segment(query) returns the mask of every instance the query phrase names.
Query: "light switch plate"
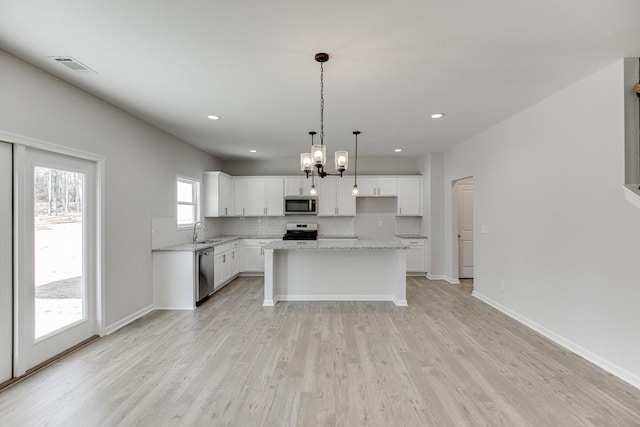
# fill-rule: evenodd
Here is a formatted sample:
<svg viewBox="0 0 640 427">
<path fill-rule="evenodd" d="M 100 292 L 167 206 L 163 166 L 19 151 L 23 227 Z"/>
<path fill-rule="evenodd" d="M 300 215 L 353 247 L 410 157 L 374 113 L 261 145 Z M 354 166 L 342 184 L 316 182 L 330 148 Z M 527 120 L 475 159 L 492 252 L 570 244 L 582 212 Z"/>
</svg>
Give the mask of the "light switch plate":
<svg viewBox="0 0 640 427">
<path fill-rule="evenodd" d="M 488 234 L 488 225 L 481 225 L 481 233 L 484 234 Z"/>
</svg>

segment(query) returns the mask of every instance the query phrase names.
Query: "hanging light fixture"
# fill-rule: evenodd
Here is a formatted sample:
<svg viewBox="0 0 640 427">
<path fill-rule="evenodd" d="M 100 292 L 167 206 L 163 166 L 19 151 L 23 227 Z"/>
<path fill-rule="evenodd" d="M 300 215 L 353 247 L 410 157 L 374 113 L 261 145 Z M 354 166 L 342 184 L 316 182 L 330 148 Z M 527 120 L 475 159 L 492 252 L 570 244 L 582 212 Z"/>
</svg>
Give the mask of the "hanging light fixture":
<svg viewBox="0 0 640 427">
<path fill-rule="evenodd" d="M 353 131 L 353 133 L 355 137 L 355 151 L 354 180 L 354 184 L 352 192 L 353 196 L 357 196 L 359 194 L 359 190 L 357 184 L 357 167 L 358 139 L 358 135 L 362 132 L 358 131 Z"/>
<path fill-rule="evenodd" d="M 348 151 L 335 151 L 334 162 L 335 168 L 338 173 L 333 174 L 325 172 L 326 158 L 326 147 L 324 144 L 324 71 L 323 64 L 329 60 L 329 55 L 326 53 L 316 53 L 315 60 L 320 63 L 320 144 L 317 145 L 313 143 L 313 137 L 317 132 L 309 132 L 312 136 L 312 144 L 310 153 L 302 153 L 300 156 L 300 167 L 307 177 L 311 174 L 313 180 L 316 173 L 321 178 L 331 175 L 339 175 L 341 178 L 348 167 Z M 315 184 L 313 181 L 312 186 L 312 195 L 315 195 Z"/>
</svg>

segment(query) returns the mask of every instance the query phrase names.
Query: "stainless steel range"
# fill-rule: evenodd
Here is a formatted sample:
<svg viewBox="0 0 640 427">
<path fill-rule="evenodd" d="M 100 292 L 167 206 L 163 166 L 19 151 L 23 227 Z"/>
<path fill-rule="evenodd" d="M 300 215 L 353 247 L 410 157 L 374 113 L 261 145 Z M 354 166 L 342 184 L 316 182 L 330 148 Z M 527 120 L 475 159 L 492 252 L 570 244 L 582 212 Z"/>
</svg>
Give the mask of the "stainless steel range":
<svg viewBox="0 0 640 427">
<path fill-rule="evenodd" d="M 318 227 L 317 223 L 288 223 L 286 227 L 286 232 L 283 237 L 283 240 L 317 240 Z"/>
</svg>

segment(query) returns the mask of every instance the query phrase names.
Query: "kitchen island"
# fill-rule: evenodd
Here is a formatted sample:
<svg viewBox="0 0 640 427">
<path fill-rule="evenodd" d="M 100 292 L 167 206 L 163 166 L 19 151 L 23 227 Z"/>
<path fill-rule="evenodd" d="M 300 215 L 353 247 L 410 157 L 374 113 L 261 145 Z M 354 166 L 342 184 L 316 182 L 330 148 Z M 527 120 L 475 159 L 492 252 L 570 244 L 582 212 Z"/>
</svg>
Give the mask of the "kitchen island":
<svg viewBox="0 0 640 427">
<path fill-rule="evenodd" d="M 393 241 L 385 242 L 365 240 L 333 241 L 306 241 L 286 240 L 269 243 L 263 247 L 265 256 L 264 297 L 263 306 L 272 306 L 279 301 L 393 301 L 396 306 L 407 306 L 406 293 L 406 256 L 409 246 L 401 242 Z"/>
</svg>

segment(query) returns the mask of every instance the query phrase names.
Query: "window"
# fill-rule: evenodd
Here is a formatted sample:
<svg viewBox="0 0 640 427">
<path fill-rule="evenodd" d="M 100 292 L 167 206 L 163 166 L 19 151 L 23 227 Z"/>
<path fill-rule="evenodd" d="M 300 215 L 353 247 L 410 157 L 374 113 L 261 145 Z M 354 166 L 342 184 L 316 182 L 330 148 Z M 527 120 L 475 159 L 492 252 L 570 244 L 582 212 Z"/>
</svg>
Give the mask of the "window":
<svg viewBox="0 0 640 427">
<path fill-rule="evenodd" d="M 182 177 L 177 177 L 177 223 L 178 227 L 185 227 L 193 225 L 199 218 L 199 182 L 194 180 Z"/>
</svg>

